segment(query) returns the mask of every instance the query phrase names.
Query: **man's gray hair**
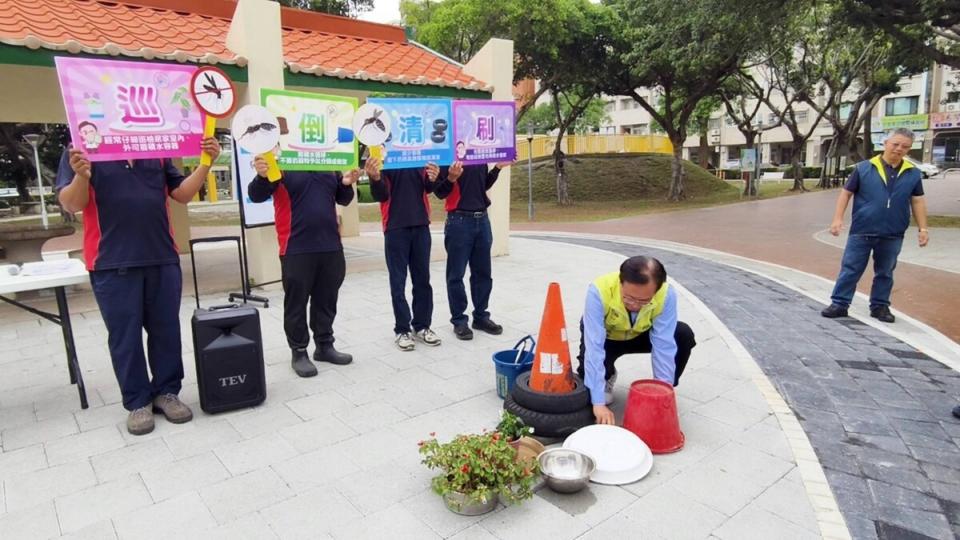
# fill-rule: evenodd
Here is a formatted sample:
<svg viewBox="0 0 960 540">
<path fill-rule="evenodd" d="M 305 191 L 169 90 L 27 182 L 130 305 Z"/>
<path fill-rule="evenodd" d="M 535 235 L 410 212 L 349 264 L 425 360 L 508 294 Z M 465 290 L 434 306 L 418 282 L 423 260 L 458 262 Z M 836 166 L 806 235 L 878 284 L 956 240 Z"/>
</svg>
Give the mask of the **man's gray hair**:
<svg viewBox="0 0 960 540">
<path fill-rule="evenodd" d="M 908 138 L 912 141 L 914 141 L 916 137 L 914 132 L 910 128 L 901 127 L 897 128 L 890 133 L 890 137 L 898 135 L 903 136 Z"/>
</svg>

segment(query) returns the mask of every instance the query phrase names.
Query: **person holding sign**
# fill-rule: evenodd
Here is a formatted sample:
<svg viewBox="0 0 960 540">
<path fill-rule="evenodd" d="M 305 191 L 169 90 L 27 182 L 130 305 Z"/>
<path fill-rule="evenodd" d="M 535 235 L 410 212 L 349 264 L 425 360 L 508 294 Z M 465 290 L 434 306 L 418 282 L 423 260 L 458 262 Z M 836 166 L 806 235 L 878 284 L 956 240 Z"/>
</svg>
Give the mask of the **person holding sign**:
<svg viewBox="0 0 960 540">
<path fill-rule="evenodd" d="M 338 351 L 334 347 L 333 324 L 337 310 L 338 293 L 345 276 L 345 260 L 338 228 L 336 204 L 347 206 L 354 198 L 353 186 L 359 178 L 359 170 L 353 170 L 345 176 L 338 172 L 284 171 L 278 181 L 272 183 L 268 178 L 269 165 L 262 156 L 256 156 L 254 163 L 257 175 L 248 185 L 248 195 L 253 202 L 263 202 L 273 196 L 284 294 L 284 329 L 292 354 L 291 367 L 301 377 L 314 377 L 318 372 L 306 352 L 311 338 L 308 328 L 307 305 L 309 299 L 309 327 L 312 331 L 316 347 L 313 357 L 314 361 L 342 365 L 352 363 L 352 356 Z"/>
<path fill-rule="evenodd" d="M 385 242 L 385 253 L 395 320 L 395 344 L 401 351 L 412 351 L 415 347 L 415 339 L 429 346 L 441 345 L 441 340 L 430 328 L 432 319 L 433 301 L 429 272 L 430 254 L 431 250 L 429 193 L 433 192 L 439 172 L 438 166 L 432 163 L 423 168 L 406 168 L 381 171 L 382 160 L 370 156 L 366 161 L 365 170 L 371 181 L 371 196 L 380 203 Z M 406 280 L 408 267 L 413 285 L 413 311 L 411 320 L 411 311 L 405 295 Z"/>
<path fill-rule="evenodd" d="M 492 233 L 489 219 L 486 212 L 491 203 L 487 193 L 497 180 L 501 169 L 510 166 L 512 162 L 500 162 L 489 170 L 486 164 L 464 165 L 459 160 L 450 167 L 442 167 L 434 194 L 445 202 L 447 217 L 444 229 L 444 243 L 447 254 L 446 277 L 448 299 L 455 336 L 461 340 L 471 340 L 474 334 L 468 325 L 466 292 L 463 280 L 468 264 L 470 269 L 470 290 L 473 303 L 473 328 L 494 335 L 502 334 L 502 326 L 493 322 L 487 309 L 492 288 L 491 263 Z"/>
<path fill-rule="evenodd" d="M 192 411 L 178 398 L 184 373 L 182 358 L 179 314 L 182 280 L 178 251 L 173 238 L 168 213 L 168 196 L 184 205 L 191 200 L 205 181 L 211 167 L 202 164 L 186 178 L 167 158 L 91 162 L 83 150 L 72 148 L 62 157 L 56 184 L 61 205 L 67 212 L 84 212 L 84 256 L 96 300 L 108 332 L 108 344 L 115 373 L 121 390 L 124 408 L 128 410 L 127 429 L 131 434 L 142 435 L 154 430 L 153 412 L 162 412 L 169 422 L 182 423 L 192 420 Z M 202 139 L 201 149 L 215 160 L 221 150 L 215 137 Z M 147 330 L 147 355 L 143 350 L 142 333 Z"/>
</svg>

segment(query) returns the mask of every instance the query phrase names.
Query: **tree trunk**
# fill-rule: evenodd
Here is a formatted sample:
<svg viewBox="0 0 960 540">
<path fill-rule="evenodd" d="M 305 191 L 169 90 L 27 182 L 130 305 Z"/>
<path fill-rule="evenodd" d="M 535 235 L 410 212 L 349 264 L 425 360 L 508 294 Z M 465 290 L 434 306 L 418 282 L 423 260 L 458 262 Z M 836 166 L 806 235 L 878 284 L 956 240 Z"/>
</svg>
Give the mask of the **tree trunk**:
<svg viewBox="0 0 960 540">
<path fill-rule="evenodd" d="M 862 134 L 863 140 L 862 148 L 863 160 L 873 155 L 873 146 L 871 134 L 871 124 L 872 116 L 868 113 L 865 117 L 863 123 L 863 130 Z"/>
<path fill-rule="evenodd" d="M 803 138 L 798 139 L 794 137 L 792 147 L 792 165 L 794 173 L 794 185 L 791 189 L 791 191 L 808 191 L 804 184 L 804 179 L 803 166 L 800 160 L 801 151 L 807 140 Z"/>
<path fill-rule="evenodd" d="M 706 130 L 702 130 L 699 135 L 699 167 L 706 169 L 710 166 L 709 157 L 708 134 Z"/>
<path fill-rule="evenodd" d="M 672 201 L 678 201 L 685 198 L 684 187 L 684 178 L 685 174 L 682 162 L 682 157 L 683 139 L 676 136 L 670 136 L 673 147 L 673 158 L 671 170 L 671 184 L 668 199 Z"/>
<path fill-rule="evenodd" d="M 830 165 L 831 158 L 835 157 L 839 134 L 835 132 L 834 136 L 831 140 L 827 152 L 824 156 L 821 169 L 820 180 L 818 183 L 817 187 L 823 189 L 828 189 L 831 187 L 828 179 L 830 174 L 834 173 L 834 171 L 827 167 Z"/>
<path fill-rule="evenodd" d="M 754 169 L 749 172 L 748 180 L 744 184 L 743 196 L 748 197 L 756 196 L 757 192 L 757 186 L 758 182 L 753 178 L 756 173 L 756 166 Z M 757 132 L 751 130 L 746 132 L 741 131 L 745 138 L 746 150 L 755 149 L 755 141 Z"/>
</svg>

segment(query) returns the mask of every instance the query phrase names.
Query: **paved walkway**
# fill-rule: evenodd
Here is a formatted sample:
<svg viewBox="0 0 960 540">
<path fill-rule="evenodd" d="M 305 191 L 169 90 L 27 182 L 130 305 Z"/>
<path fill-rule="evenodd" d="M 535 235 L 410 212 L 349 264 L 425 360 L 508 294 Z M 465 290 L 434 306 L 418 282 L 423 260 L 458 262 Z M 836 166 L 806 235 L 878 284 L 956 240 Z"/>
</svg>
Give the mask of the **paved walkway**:
<svg viewBox="0 0 960 540">
<path fill-rule="evenodd" d="M 795 454 L 807 437 L 732 335 L 694 296 L 682 294 L 680 310 L 699 338 L 679 392 L 678 405 L 688 444 L 680 453 L 656 457 L 653 471 L 641 482 L 621 487 L 593 485 L 581 494 L 562 496 L 542 489 L 532 501 L 471 519 L 451 514 L 428 488 L 431 472 L 420 465 L 415 442 L 436 431 L 441 439 L 495 425 L 502 403 L 495 395 L 491 352 L 511 347 L 518 337 L 537 330 L 549 278 L 562 284 L 568 326 L 575 331 L 584 289 L 592 278 L 619 265 L 622 255 L 544 241 L 513 239 L 511 256 L 495 259 L 494 313 L 507 329 L 502 337 L 479 336 L 472 342 L 457 342 L 445 318 L 444 285 L 435 278 L 435 327 L 444 340 L 442 347 L 405 354 L 393 348 L 385 272 L 378 270 L 350 274 L 345 282 L 336 329 L 339 344 L 358 358 L 352 366 L 323 366 L 317 379 L 297 379 L 289 368 L 279 308 L 262 309 L 269 399 L 259 408 L 212 416 L 200 413 L 189 340 L 185 342 L 186 385 L 182 394 L 198 413 L 195 421 L 178 427 L 159 420 L 156 432 L 144 437 L 128 436 L 105 346 L 105 331 L 94 307 L 80 308 L 85 291 L 73 295 L 78 348 L 92 408 L 79 411 L 75 390 L 67 384 L 56 326 L 16 317 L 8 308 L 0 308 L 0 337 L 8 344 L 0 362 L 0 538 L 384 538 L 724 538 L 815 538 L 825 531 L 840 539 L 846 535 L 829 491 L 813 498 L 809 486 L 827 487 L 814 457 L 801 471 Z M 651 376 L 648 355 L 621 360 L 624 383 L 616 388 L 618 419 L 626 400 L 627 380 Z M 189 335 L 190 306 L 185 302 L 181 314 L 185 337 Z M 281 292 L 273 285 L 264 292 L 278 306 Z M 433 276 L 442 276 L 442 263 L 433 264 Z"/>
<path fill-rule="evenodd" d="M 629 236 L 672 241 L 721 251 L 797 269 L 833 280 L 839 271 L 841 252 L 834 247 L 817 241 L 813 236 L 829 225 L 837 195 L 835 190 L 812 192 L 799 196 L 747 202 L 694 210 L 645 215 L 601 222 L 512 224 L 512 230 L 548 230 Z M 957 300 L 960 296 L 960 274 L 919 266 L 906 262 L 898 265 L 892 298 L 894 306 L 935 328 L 955 341 L 960 342 L 960 317 L 955 316 Z M 931 212 L 943 215 L 960 215 L 960 174 L 926 181 L 925 187 Z M 960 268 L 960 252 L 938 244 L 936 232 L 926 250 L 946 256 L 955 272 Z M 873 272 L 869 269 L 860 283 L 859 291 L 868 291 Z M 828 294 L 821 300 L 828 302 Z"/>
<path fill-rule="evenodd" d="M 818 315 L 821 304 L 788 287 L 746 271 L 673 251 L 592 239 L 557 239 L 616 252 L 625 255 L 652 254 L 664 262 L 670 274 L 706 304 L 742 342 L 798 417 L 810 439 L 854 538 L 902 538 L 918 534 L 933 538 L 960 536 L 960 424 L 947 414 L 960 392 L 960 374 L 890 335 L 854 319 L 826 320 Z"/>
</svg>

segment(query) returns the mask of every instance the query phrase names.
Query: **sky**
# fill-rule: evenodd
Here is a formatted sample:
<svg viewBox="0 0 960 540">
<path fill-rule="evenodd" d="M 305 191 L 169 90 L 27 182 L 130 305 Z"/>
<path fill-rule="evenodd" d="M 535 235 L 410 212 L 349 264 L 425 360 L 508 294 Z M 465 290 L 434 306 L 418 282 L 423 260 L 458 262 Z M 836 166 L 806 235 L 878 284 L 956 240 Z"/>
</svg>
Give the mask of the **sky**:
<svg viewBox="0 0 960 540">
<path fill-rule="evenodd" d="M 374 5 L 374 9 L 361 15 L 358 19 L 369 21 L 383 23 L 398 23 L 400 19 L 399 4 L 400 0 L 375 0 Z"/>
</svg>

